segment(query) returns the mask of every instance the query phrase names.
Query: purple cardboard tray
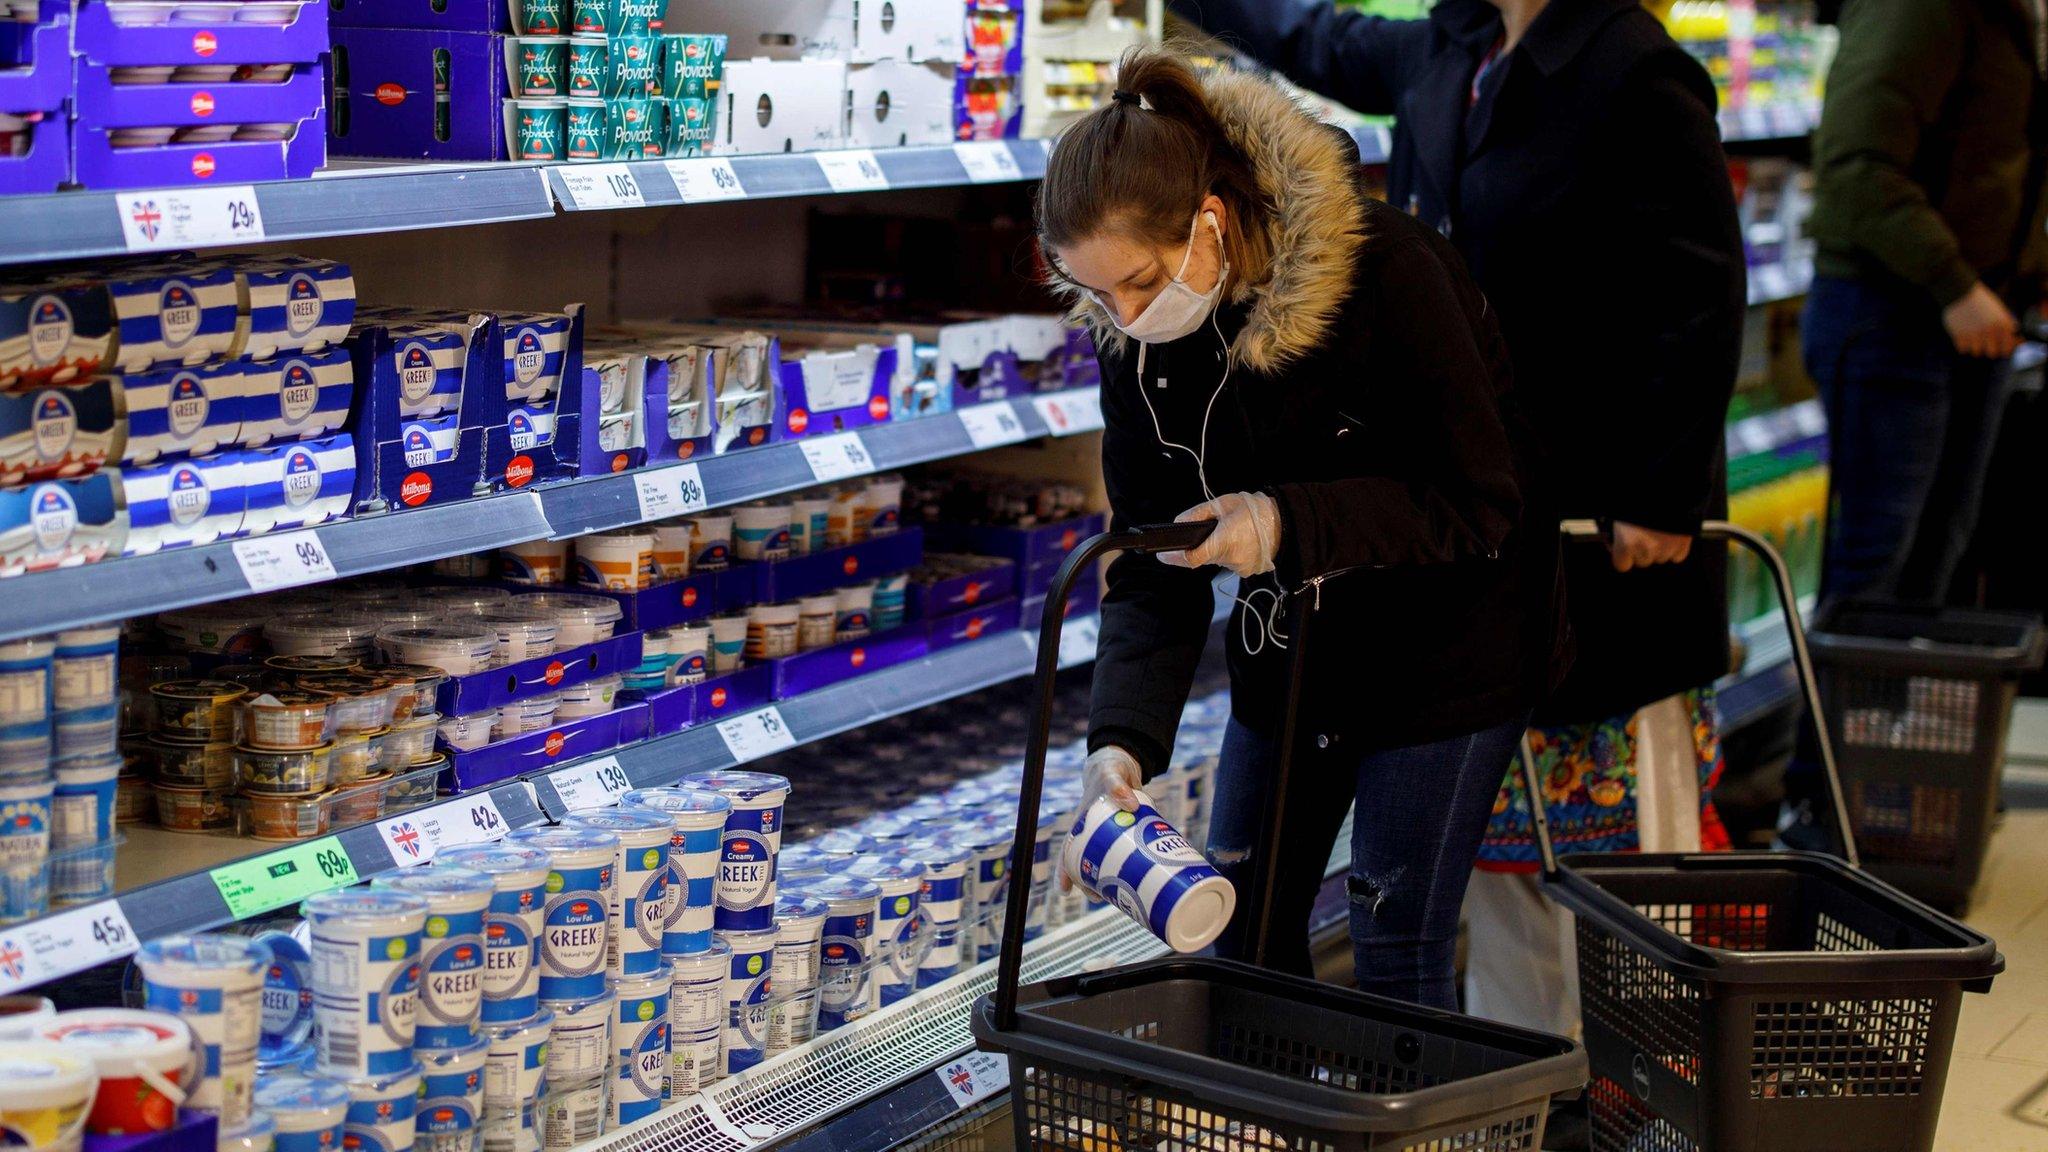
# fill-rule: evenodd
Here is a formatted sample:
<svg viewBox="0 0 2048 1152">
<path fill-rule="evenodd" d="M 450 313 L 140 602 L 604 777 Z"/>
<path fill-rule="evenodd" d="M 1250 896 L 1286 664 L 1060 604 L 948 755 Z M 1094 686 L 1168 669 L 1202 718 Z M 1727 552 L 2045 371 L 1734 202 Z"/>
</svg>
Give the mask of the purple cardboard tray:
<svg viewBox="0 0 2048 1152">
<path fill-rule="evenodd" d="M 603 591 L 581 587 L 571 590 L 608 596 L 619 601 L 625 614 L 622 625 L 643 631 L 668 627 L 711 615 L 718 609 L 718 581 L 728 573 L 713 572 L 657 583 L 638 591 Z"/>
<path fill-rule="evenodd" d="M 767 705 L 773 700 L 774 670 L 771 665 L 758 665 L 719 676 L 709 678 L 690 688 L 698 695 L 695 704 L 695 722 L 699 724 L 713 722 Z"/>
<path fill-rule="evenodd" d="M 113 147 L 107 129 L 74 125 L 72 131 L 72 165 L 74 181 L 90 189 L 143 189 L 204 183 L 229 184 L 306 178 L 325 163 L 326 123 L 324 109 L 316 109 L 313 114 L 297 122 L 291 138 L 284 141 L 231 141 L 123 149 Z M 145 203 L 121 204 L 124 214 L 147 209 Z"/>
<path fill-rule="evenodd" d="M 934 617 L 970 609 L 1013 596 L 1017 588 L 1018 567 L 1015 562 L 998 558 L 988 558 L 988 566 L 976 571 L 923 584 L 914 577 L 907 590 L 907 614 L 912 619 Z"/>
<path fill-rule="evenodd" d="M 584 327 L 584 305 L 574 302 L 565 307 L 569 320 L 555 394 L 546 402 L 552 408 L 553 428 L 544 441 L 537 438 L 531 428 L 520 429 L 521 413 L 508 413 L 508 422 L 486 429 L 484 468 L 486 478 L 499 492 L 568 479 L 578 474 L 578 459 L 585 446 L 596 453 L 601 415 L 601 395 L 584 387 L 581 352 Z M 515 320 L 494 324 L 494 348 L 516 347 L 521 351 L 506 356 L 507 361 L 540 354 L 542 338 L 537 328 Z M 513 371 L 509 362 L 502 370 Z"/>
<path fill-rule="evenodd" d="M 897 349 L 879 341 L 876 345 L 847 349 L 820 348 L 793 353 L 784 352 L 779 371 L 782 392 L 781 425 L 786 438 L 829 434 L 889 421 L 891 386 L 896 373 Z"/>
<path fill-rule="evenodd" d="M 229 19 L 203 25 L 178 21 L 157 25 L 116 25 L 108 4 L 87 0 L 78 6 L 72 44 L 73 53 L 83 61 L 103 65 L 137 66 L 308 63 L 319 61 L 328 48 L 327 6 L 319 0 L 302 0 L 296 18 L 289 24 L 262 24 Z"/>
<path fill-rule="evenodd" d="M 222 124 L 299 123 L 311 117 L 324 103 L 324 77 L 318 64 L 297 65 L 291 78 L 281 83 L 236 82 L 196 83 L 116 84 L 111 80 L 109 65 L 79 64 L 73 117 L 82 126 L 97 128 Z"/>
<path fill-rule="evenodd" d="M 510 33 L 514 30 L 510 20 L 511 3 L 507 0 L 328 0 L 332 5 L 331 21 L 338 28 L 377 28 L 482 33 Z M 569 34 L 566 25 L 559 35 Z"/>
<path fill-rule="evenodd" d="M 0 158 L 0 195 L 34 194 L 55 192 L 69 179 L 71 151 L 70 135 L 61 112 L 41 112 L 42 119 L 32 128 L 29 150 L 21 156 Z"/>
<path fill-rule="evenodd" d="M 358 453 L 356 501 L 359 511 L 382 511 L 459 501 L 490 490 L 482 475 L 486 430 L 506 424 L 507 399 L 502 381 L 502 346 L 493 317 L 476 313 L 464 346 L 461 371 L 463 384 L 457 410 L 456 440 L 452 455 L 445 460 L 408 459 L 407 426 L 421 423 L 401 415 L 399 355 L 415 340 L 438 350 L 445 334 L 414 334 L 370 320 L 351 334 L 349 341 L 359 393 L 352 429 Z M 421 351 L 417 355 L 425 363 L 431 352 Z"/>
<path fill-rule="evenodd" d="M 1093 613 L 1100 607 L 1101 589 L 1098 580 L 1084 579 L 1076 584 L 1069 596 L 1063 618 L 1070 620 L 1077 616 Z M 1020 626 L 1029 629 L 1036 629 L 1041 622 L 1047 597 L 1043 594 L 1020 598 Z"/>
<path fill-rule="evenodd" d="M 847 546 L 826 549 L 785 560 L 754 563 L 731 568 L 721 580 L 719 606 L 728 610 L 757 603 L 776 603 L 833 590 L 839 587 L 914 568 L 924 558 L 923 532 L 913 526 Z"/>
<path fill-rule="evenodd" d="M 104 1136 L 87 1133 L 83 1139 L 83 1152 L 215 1152 L 217 1143 L 217 1120 L 214 1115 L 193 1109 L 180 1109 L 175 1125 L 167 1131 L 142 1133 L 119 1136 Z"/>
<path fill-rule="evenodd" d="M 866 637 L 767 662 L 774 675 L 773 698 L 780 700 L 826 687 L 863 674 L 877 671 L 926 655 L 928 650 L 928 629 L 922 624 L 912 624 Z"/>
<path fill-rule="evenodd" d="M 1026 528 L 944 523 L 925 524 L 928 543 L 933 551 L 955 551 L 1009 558 L 1028 569 L 1033 565 L 1062 559 L 1081 542 L 1105 529 L 1107 516 L 1099 513 L 1064 521 Z"/>
<path fill-rule="evenodd" d="M 698 697 L 697 686 L 693 684 L 634 695 L 648 708 L 648 733 L 650 737 L 667 735 L 682 731 L 692 726 L 696 720 Z"/>
<path fill-rule="evenodd" d="M 41 22 L 21 30 L 19 51 L 12 53 L 18 64 L 0 69 L 0 112 L 16 115 L 25 112 L 59 110 L 72 90 L 70 43 L 71 21 L 67 10 L 45 3 Z"/>
<path fill-rule="evenodd" d="M 641 659 L 641 633 L 629 632 L 599 642 L 473 674 L 447 679 L 438 688 L 438 703 L 443 714 L 464 715 L 556 691 L 637 666 Z"/>
<path fill-rule="evenodd" d="M 337 100 L 346 104 L 346 114 L 338 107 L 330 123 L 335 155 L 443 160 L 497 160 L 509 157 L 502 103 L 508 89 L 501 38 L 487 32 L 342 26 L 338 11 L 332 38 Z M 436 123 L 436 53 L 447 53 L 446 122 Z"/>
<path fill-rule="evenodd" d="M 558 766 L 569 761 L 611 750 L 646 738 L 649 708 L 643 703 L 629 703 L 599 716 L 577 719 L 472 750 L 452 752 L 441 781 L 443 791 L 457 793 Z"/>
<path fill-rule="evenodd" d="M 922 621 L 927 628 L 929 650 L 934 653 L 967 642 L 1012 631 L 1019 627 L 1021 616 L 1020 602 L 1014 598 L 1004 598 L 985 603 L 976 608 L 951 613 Z"/>
</svg>

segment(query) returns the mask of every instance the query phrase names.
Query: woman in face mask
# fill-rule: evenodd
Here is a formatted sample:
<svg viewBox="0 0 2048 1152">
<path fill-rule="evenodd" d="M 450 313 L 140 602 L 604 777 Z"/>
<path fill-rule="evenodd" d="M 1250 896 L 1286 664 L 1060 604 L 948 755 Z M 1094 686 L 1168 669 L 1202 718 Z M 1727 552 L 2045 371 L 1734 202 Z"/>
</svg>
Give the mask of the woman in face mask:
<svg viewBox="0 0 2048 1152">
<path fill-rule="evenodd" d="M 1050 156 L 1037 221 L 1053 281 L 1095 331 L 1103 372 L 1103 469 L 1114 516 L 1122 524 L 1198 519 L 1218 522 L 1208 541 L 1184 555 L 1123 555 L 1110 565 L 1093 689 L 1089 789 L 1129 806 L 1132 791 L 1164 768 L 1212 614 L 1212 576 L 1239 578 L 1228 646 L 1234 700 L 1213 805 L 1209 854 L 1240 886 L 1251 878 L 1289 682 L 1292 605 L 1305 599 L 1312 636 L 1301 707 L 1267 958 L 1285 970 L 1308 972 L 1307 921 L 1343 817 L 1356 804 L 1349 880 L 1351 933 L 1360 988 L 1436 1006 L 1454 1008 L 1452 957 L 1459 904 L 1508 757 L 1536 701 L 1564 671 L 1554 518 L 1531 483 L 1530 443 L 1515 410 L 1507 358 L 1492 314 L 1447 241 L 1362 191 L 1355 149 L 1262 80 L 1233 73 L 1198 80 L 1183 59 L 1155 48 L 1126 55 L 1114 101 L 1066 131 Z M 1226 955 L 1249 950 L 1242 923 L 1222 942 Z"/>
</svg>

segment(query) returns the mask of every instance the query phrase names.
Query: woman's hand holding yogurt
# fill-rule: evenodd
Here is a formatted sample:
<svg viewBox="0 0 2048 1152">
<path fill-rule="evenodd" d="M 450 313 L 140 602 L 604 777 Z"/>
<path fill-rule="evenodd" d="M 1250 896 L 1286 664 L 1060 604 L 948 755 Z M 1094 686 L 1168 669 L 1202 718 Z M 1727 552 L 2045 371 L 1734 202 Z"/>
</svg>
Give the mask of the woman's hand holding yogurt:
<svg viewBox="0 0 2048 1152">
<path fill-rule="evenodd" d="M 1142 770 L 1133 756 L 1120 747 L 1106 745 L 1091 752 L 1085 761 L 1082 775 L 1083 791 L 1079 812 L 1086 813 L 1098 799 L 1106 799 L 1125 812 L 1135 812 L 1140 802 L 1136 789 L 1143 784 Z M 1077 880 L 1064 865 L 1064 853 L 1057 878 L 1062 891 L 1070 891 Z"/>
<path fill-rule="evenodd" d="M 1208 538 L 1190 551 L 1159 553 L 1161 562 L 1182 567 L 1222 566 L 1244 579 L 1274 570 L 1281 532 L 1281 522 L 1276 502 L 1265 493 L 1232 492 L 1186 510 L 1177 517 L 1175 522 L 1215 521 L 1217 525 Z"/>
</svg>

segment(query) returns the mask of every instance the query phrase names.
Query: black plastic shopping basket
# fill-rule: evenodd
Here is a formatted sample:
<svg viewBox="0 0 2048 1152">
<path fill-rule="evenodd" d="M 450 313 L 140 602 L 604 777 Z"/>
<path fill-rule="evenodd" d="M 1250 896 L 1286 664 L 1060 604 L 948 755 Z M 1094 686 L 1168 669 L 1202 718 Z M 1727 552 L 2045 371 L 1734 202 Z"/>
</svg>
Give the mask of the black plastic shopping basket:
<svg viewBox="0 0 2048 1152">
<path fill-rule="evenodd" d="M 1963 992 L 1986 991 L 2004 964 L 1991 940 L 1861 871 L 1796 602 L 1785 563 L 1761 537 L 1732 524 L 1708 523 L 1701 538 L 1734 541 L 1756 552 L 1775 580 L 1843 845 L 1842 858 L 1802 851 L 1554 856 L 1541 803 L 1531 804 L 1547 894 L 1577 914 L 1577 963 L 1589 1060 L 1593 1152 L 1922 1152 L 1932 1147 Z M 1521 758 L 1529 796 L 1543 795 L 1526 743 Z M 1569 534 L 1598 536 L 1597 526 L 1573 522 Z"/>
<path fill-rule="evenodd" d="M 1571 1041 L 1217 960 L 1170 958 L 1019 987 L 1028 885 L 1011 883 L 995 993 L 976 1003 L 971 1026 L 979 1046 L 1009 1055 L 1017 1148 L 1093 1152 L 1357 1152 L 1369 1149 L 1457 1149 L 1469 1152 L 1527 1152 L 1538 1147 L 1551 1096 L 1580 1089 L 1586 1078 L 1584 1054 Z M 1028 878 L 1046 756 L 1063 605 L 1074 579 L 1108 551 L 1175 551 L 1196 545 L 1213 526 L 1205 523 L 1137 529 L 1092 537 L 1066 559 L 1050 591 L 1039 639 L 1034 722 L 1028 738 L 1012 876 Z M 1297 613 L 1293 658 L 1299 682 L 1306 621 Z M 1291 748 L 1293 716 L 1283 728 L 1283 747 Z M 1286 756 L 1272 786 L 1284 790 Z"/>
</svg>

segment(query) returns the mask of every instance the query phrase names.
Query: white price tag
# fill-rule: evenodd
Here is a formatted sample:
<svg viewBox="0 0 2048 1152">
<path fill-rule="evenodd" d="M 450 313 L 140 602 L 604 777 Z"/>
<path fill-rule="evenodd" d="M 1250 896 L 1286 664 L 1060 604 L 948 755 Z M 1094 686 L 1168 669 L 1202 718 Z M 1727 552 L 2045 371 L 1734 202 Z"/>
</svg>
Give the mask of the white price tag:
<svg viewBox="0 0 2048 1152">
<path fill-rule="evenodd" d="M 815 157 L 828 183 L 836 193 L 885 190 L 889 187 L 888 180 L 872 150 L 862 150 L 816 153 Z"/>
<path fill-rule="evenodd" d="M 425 812 L 407 814 L 381 821 L 378 826 L 381 836 L 395 863 L 401 868 L 432 861 L 440 844 L 424 826 Z"/>
<path fill-rule="evenodd" d="M 1023 178 L 1021 170 L 1005 144 L 995 141 L 954 143 L 953 149 L 972 183 L 1017 181 Z"/>
<path fill-rule="evenodd" d="M 608 756 L 552 773 L 548 777 L 567 808 L 572 811 L 581 811 L 608 806 L 616 802 L 617 798 L 633 786 L 616 757 Z"/>
<path fill-rule="evenodd" d="M 737 762 L 744 763 L 795 745 L 796 741 L 776 706 L 771 706 L 719 722 L 717 726 L 718 733 Z"/>
<path fill-rule="evenodd" d="M 857 432 L 848 432 L 807 439 L 798 442 L 816 481 L 825 482 L 875 472 L 875 463 Z"/>
<path fill-rule="evenodd" d="M 698 463 L 691 462 L 649 470 L 635 475 L 635 482 L 640 520 L 646 522 L 704 510 L 708 505 Z"/>
<path fill-rule="evenodd" d="M 1065 436 L 1102 429 L 1103 422 L 1098 393 L 1093 390 L 1078 390 L 1070 393 L 1033 397 L 1033 403 L 1042 419 L 1055 436 Z"/>
<path fill-rule="evenodd" d="M 256 243 L 266 238 L 258 196 L 249 184 L 120 193 L 116 199 L 127 251 L 149 251 L 214 245 Z"/>
<path fill-rule="evenodd" d="M 578 209 L 605 209 L 643 206 L 645 202 L 637 179 L 628 165 L 621 163 L 565 165 L 557 169 L 574 207 Z"/>
<path fill-rule="evenodd" d="M 956 411 L 975 449 L 983 449 L 1019 442 L 1026 438 L 1025 428 L 1008 402 L 998 402 L 970 406 Z"/>
<path fill-rule="evenodd" d="M 0 930 L 0 991 L 12 992 L 90 968 L 105 961 L 131 955 L 140 944 L 118 901 L 110 899 L 23 924 Z"/>
<path fill-rule="evenodd" d="M 258 593 L 333 579 L 338 575 L 315 529 L 233 541 L 231 547 L 243 575 L 251 590 Z"/>
<path fill-rule="evenodd" d="M 1010 1084 L 1009 1065 L 1006 1056 L 977 1051 L 968 1053 L 958 1060 L 943 1066 L 936 1073 L 957 1108 L 965 1108 L 1008 1088 Z"/>
<path fill-rule="evenodd" d="M 1098 618 L 1093 615 L 1065 621 L 1060 638 L 1060 663 L 1063 667 L 1093 661 L 1096 655 L 1098 640 Z M 1047 604 L 1047 611 L 1053 610 L 1053 605 Z"/>
<path fill-rule="evenodd" d="M 724 158 L 693 158 L 666 161 L 665 166 L 684 203 L 697 203 L 744 198 L 747 194 L 730 161 Z"/>
<path fill-rule="evenodd" d="M 1826 414 L 1818 401 L 1804 401 L 1792 406 L 1791 413 L 1794 426 L 1802 437 L 1810 437 L 1822 435 L 1827 431 Z"/>
<path fill-rule="evenodd" d="M 455 799 L 381 822 L 379 827 L 396 863 L 402 867 L 431 860 L 440 851 L 464 845 L 493 842 L 512 830 L 488 792 Z"/>
</svg>

